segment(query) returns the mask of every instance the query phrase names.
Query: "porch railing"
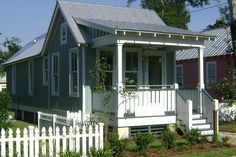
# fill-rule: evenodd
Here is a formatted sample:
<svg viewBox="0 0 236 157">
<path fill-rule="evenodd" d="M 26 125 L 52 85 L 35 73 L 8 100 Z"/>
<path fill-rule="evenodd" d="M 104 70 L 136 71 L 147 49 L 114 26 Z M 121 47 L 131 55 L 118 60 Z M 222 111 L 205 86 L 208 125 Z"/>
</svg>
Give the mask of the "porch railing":
<svg viewBox="0 0 236 157">
<path fill-rule="evenodd" d="M 215 108 L 214 99 L 208 94 L 206 90 L 202 89 L 204 90 L 201 90 L 202 97 L 203 111 L 202 116 L 206 118 L 207 118 L 207 122 L 210 123 L 211 127 L 213 126 L 213 109 Z"/>
<path fill-rule="evenodd" d="M 192 102 L 193 107 L 193 111 L 197 112 L 196 111 L 198 110 L 199 102 L 199 90 L 198 90 L 195 88 L 182 88 L 177 91 L 179 91 L 179 95 L 180 94 L 187 100 L 191 100 Z"/>
<path fill-rule="evenodd" d="M 127 97 L 123 97 L 123 103 L 119 105 L 124 105 L 125 112 L 125 115 L 135 115 L 135 117 L 146 116 L 153 116 L 169 114 L 173 114 L 175 113 L 176 103 L 175 94 L 175 90 L 172 85 L 140 85 L 135 88 L 135 86 L 133 86 L 125 85 L 125 90 L 132 93 L 131 95 Z"/>
</svg>

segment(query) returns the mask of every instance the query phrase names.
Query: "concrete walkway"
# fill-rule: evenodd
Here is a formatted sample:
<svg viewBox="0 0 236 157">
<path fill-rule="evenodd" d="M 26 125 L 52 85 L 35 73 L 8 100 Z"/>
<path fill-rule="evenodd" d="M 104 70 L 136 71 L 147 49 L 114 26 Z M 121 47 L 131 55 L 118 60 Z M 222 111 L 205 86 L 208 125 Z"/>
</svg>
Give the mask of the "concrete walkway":
<svg viewBox="0 0 236 157">
<path fill-rule="evenodd" d="M 223 139 L 222 138 L 226 136 L 227 137 L 229 137 L 229 144 L 232 146 L 236 146 L 236 133 L 224 132 L 220 132 L 219 135 L 219 140 Z"/>
</svg>

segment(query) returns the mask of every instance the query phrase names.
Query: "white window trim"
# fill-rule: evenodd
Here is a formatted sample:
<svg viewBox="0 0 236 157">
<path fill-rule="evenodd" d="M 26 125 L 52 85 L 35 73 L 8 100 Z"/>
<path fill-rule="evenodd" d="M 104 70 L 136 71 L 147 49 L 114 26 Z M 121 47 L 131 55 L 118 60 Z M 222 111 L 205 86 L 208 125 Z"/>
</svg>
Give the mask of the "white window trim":
<svg viewBox="0 0 236 157">
<path fill-rule="evenodd" d="M 176 69 L 175 67 L 176 73 L 176 77 L 175 75 L 176 79 L 175 81 L 177 82 L 177 68 L 181 68 L 182 70 L 182 77 L 181 75 L 182 79 L 182 82 L 181 82 L 183 86 L 183 79 L 184 81 L 183 72 L 183 64 L 176 64 Z"/>
<path fill-rule="evenodd" d="M 209 61 L 207 62 L 206 63 L 206 81 L 209 82 L 209 75 L 208 66 L 211 64 L 215 65 L 215 80 L 212 81 L 217 81 L 217 66 L 216 61 Z"/>
<path fill-rule="evenodd" d="M 65 22 L 61 24 L 60 27 L 60 44 L 62 45 L 67 44 L 67 38 L 68 32 L 67 31 L 67 26 L 66 22 Z M 65 33 L 65 40 L 63 40 L 63 39 L 62 36 L 63 38 L 62 33 L 63 31 L 61 30 L 65 29 L 66 30 Z"/>
<path fill-rule="evenodd" d="M 51 83 L 52 81 L 51 86 L 51 92 L 52 96 L 59 96 L 60 86 L 60 60 L 59 53 L 57 52 L 55 53 L 53 53 L 51 59 L 52 60 L 51 63 Z M 54 84 L 53 73 L 54 65 L 53 58 L 54 56 L 58 56 L 58 91 L 56 91 L 58 92 L 54 91 Z"/>
<path fill-rule="evenodd" d="M 34 75 L 34 71 L 33 60 L 32 59 L 28 61 L 28 94 L 32 96 L 33 94 L 34 88 L 33 83 L 34 77 L 33 73 Z M 32 76 L 30 76 L 30 68 L 32 68 Z M 32 66 L 32 67 L 29 66 L 33 65 Z"/>
<path fill-rule="evenodd" d="M 16 65 L 12 65 L 12 95 L 15 95 L 16 93 Z"/>
<path fill-rule="evenodd" d="M 46 86 L 48 85 L 49 75 L 49 57 L 48 56 L 44 56 L 42 60 L 43 66 L 43 85 Z M 47 68 L 48 73 L 47 77 L 48 76 L 47 81 L 46 82 L 45 69 L 45 62 L 46 58 L 47 60 L 48 68 L 47 66 L 48 70 Z"/>
<path fill-rule="evenodd" d="M 76 47 L 74 48 L 69 49 L 69 96 L 74 97 L 79 97 L 79 61 L 78 48 Z M 71 78 L 72 74 L 71 60 L 71 56 L 72 52 L 73 52 L 76 51 L 77 55 L 77 92 L 73 92 L 72 89 L 72 76 Z"/>
</svg>

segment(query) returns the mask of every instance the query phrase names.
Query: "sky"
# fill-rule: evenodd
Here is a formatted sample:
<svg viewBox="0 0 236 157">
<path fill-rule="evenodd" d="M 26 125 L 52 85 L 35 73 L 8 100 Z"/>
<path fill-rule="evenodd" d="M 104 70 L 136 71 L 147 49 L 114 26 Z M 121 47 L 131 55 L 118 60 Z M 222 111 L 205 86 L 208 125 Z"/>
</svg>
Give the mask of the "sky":
<svg viewBox="0 0 236 157">
<path fill-rule="evenodd" d="M 24 46 L 25 45 L 36 37 L 42 34 L 47 32 L 54 9 L 56 4 L 56 0 L 0 0 L 0 34 L 1 32 L 0 39 L 0 48 L 4 48 L 1 45 L 5 40 L 6 38 L 17 37 L 22 40 L 21 41 L 20 45 Z M 215 0 L 211 0 L 210 3 L 211 5 L 204 7 L 207 9 L 199 11 L 191 13 L 191 21 L 188 25 L 190 30 L 195 31 L 200 31 L 210 24 L 213 24 L 219 15 L 218 7 L 208 8 L 208 10 L 206 7 L 214 6 L 218 4 Z M 102 4 L 109 5 L 126 7 L 127 0 L 73 0 L 80 2 Z M 140 8 L 140 0 L 137 0 L 137 2 L 133 3 L 131 7 Z M 196 11 L 202 8 L 187 8 L 191 11 Z M 224 3 L 228 0 L 220 0 L 220 3 Z"/>
</svg>

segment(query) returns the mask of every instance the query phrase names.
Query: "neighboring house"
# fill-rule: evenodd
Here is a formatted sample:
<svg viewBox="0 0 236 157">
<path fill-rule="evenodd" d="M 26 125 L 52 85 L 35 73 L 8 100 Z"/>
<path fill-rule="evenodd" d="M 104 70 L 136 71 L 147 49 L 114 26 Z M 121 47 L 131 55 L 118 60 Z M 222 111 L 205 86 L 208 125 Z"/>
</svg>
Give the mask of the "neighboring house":
<svg viewBox="0 0 236 157">
<path fill-rule="evenodd" d="M 4 77 L 0 77 L 0 91 L 3 91 L 1 90 L 6 89 L 6 76 L 2 76 Z"/>
<path fill-rule="evenodd" d="M 30 43 L 19 52 L 4 63 L 7 70 L 7 88 L 11 94 L 16 109 L 21 113 L 23 118 L 27 117 L 33 119 L 33 115 L 38 111 L 56 112 L 62 114 L 67 110 L 75 111 L 80 110 L 86 115 L 98 117 L 103 110 L 102 100 L 101 96 L 91 91 L 93 81 L 88 72 L 93 69 L 96 59 L 105 58 L 106 63 L 110 64 L 111 68 L 106 71 L 107 75 L 106 86 L 113 86 L 118 90 L 125 89 L 135 90 L 122 83 L 125 77 L 132 79 L 139 86 L 135 92 L 135 96 L 125 101 L 119 92 L 115 93 L 111 101 L 111 112 L 115 117 L 112 125 L 116 128 L 121 136 L 128 136 L 132 133 L 140 129 L 144 131 L 157 131 L 159 127 L 177 123 L 184 125 L 187 129 L 196 128 L 202 129 L 204 134 L 212 134 L 212 119 L 211 108 L 213 101 L 207 102 L 197 99 L 199 95 L 204 99 L 207 94 L 204 89 L 203 51 L 205 40 L 214 40 L 215 36 L 202 34 L 167 26 L 164 23 L 153 10 L 137 9 L 62 1 L 58 1 L 46 37 L 42 36 Z M 178 86 L 175 82 L 175 58 L 177 50 L 187 49 L 188 48 L 197 48 L 200 55 L 199 62 L 199 90 L 196 90 L 196 95 L 191 95 L 179 96 L 186 91 L 178 90 Z M 194 98 L 192 108 L 191 103 L 190 98 Z"/>
<path fill-rule="evenodd" d="M 205 86 L 208 92 L 215 98 L 219 97 L 211 88 L 209 85 L 210 82 L 217 82 L 224 79 L 228 77 L 228 71 L 234 67 L 234 61 L 232 49 L 232 44 L 230 28 L 219 28 L 215 29 L 209 30 L 202 32 L 209 35 L 213 35 L 217 36 L 216 41 L 205 41 L 204 56 L 204 82 L 206 82 Z M 190 50 L 185 50 L 177 52 L 176 57 L 176 76 L 177 82 L 181 87 L 186 88 L 193 88 L 197 87 L 198 82 L 197 78 L 197 74 L 196 72 L 198 68 L 198 53 L 196 49 L 188 49 Z"/>
</svg>

